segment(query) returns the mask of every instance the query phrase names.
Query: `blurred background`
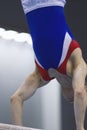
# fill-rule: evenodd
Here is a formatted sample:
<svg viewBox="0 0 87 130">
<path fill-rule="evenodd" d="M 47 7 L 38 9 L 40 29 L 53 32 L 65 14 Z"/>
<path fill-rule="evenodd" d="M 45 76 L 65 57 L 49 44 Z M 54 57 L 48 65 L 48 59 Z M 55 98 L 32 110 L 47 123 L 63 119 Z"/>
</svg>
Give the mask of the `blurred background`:
<svg viewBox="0 0 87 130">
<path fill-rule="evenodd" d="M 34 70 L 35 66 L 34 62 L 32 46 L 32 42 L 31 38 L 29 34 L 29 30 L 27 24 L 26 19 L 21 6 L 20 0 L 14 0 L 16 1 L 8 0 L 0 0 L 0 89 L 1 87 L 0 96 L 0 122 L 3 123 L 12 123 L 11 121 L 10 102 L 10 98 L 11 96 L 21 84 L 26 76 L 32 72 Z M 75 122 L 73 108 L 73 104 L 70 104 L 65 101 L 61 94 L 61 92 L 60 85 L 55 81 L 57 80 L 52 80 L 48 85 L 41 88 L 35 93 L 35 95 L 24 103 L 24 125 L 30 127 L 41 128 L 45 130 L 60 130 L 58 129 L 65 130 L 69 129 L 71 130 L 75 129 Z M 65 7 L 65 14 L 67 22 L 76 39 L 80 44 L 83 51 L 83 56 L 85 60 L 86 62 L 87 60 L 87 28 L 87 14 L 86 16 L 87 8 L 87 1 L 85 0 L 84 1 L 80 0 L 67 0 L 67 3 Z M 87 124 L 85 121 L 85 125 L 87 129 Z"/>
</svg>

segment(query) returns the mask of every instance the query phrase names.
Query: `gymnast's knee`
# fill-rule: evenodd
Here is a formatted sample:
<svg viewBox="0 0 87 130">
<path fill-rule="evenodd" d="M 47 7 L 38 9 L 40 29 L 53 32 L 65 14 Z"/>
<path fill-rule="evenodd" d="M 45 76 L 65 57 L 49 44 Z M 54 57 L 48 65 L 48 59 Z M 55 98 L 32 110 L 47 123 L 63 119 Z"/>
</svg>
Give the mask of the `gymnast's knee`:
<svg viewBox="0 0 87 130">
<path fill-rule="evenodd" d="M 23 103 L 24 100 L 23 99 L 22 95 L 19 95 L 15 94 L 11 96 L 10 101 L 11 104 L 19 103 Z"/>
<path fill-rule="evenodd" d="M 74 92 L 74 96 L 78 98 L 83 98 L 85 93 L 86 93 L 86 92 L 85 88 L 78 88 L 80 89 L 75 89 Z"/>
</svg>

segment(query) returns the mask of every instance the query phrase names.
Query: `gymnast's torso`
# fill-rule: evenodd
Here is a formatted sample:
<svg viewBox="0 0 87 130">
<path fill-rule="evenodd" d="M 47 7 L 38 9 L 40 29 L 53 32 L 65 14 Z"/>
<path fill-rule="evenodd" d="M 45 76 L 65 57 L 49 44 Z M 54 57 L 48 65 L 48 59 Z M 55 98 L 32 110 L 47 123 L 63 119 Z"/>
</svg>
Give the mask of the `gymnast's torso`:
<svg viewBox="0 0 87 130">
<path fill-rule="evenodd" d="M 74 49 L 75 49 L 80 46 L 79 45 L 74 39 L 74 37 L 70 31 L 66 22 L 64 14 L 64 6 L 66 2 L 65 0 L 21 0 L 22 2 L 22 3 L 29 27 L 33 42 L 33 47 L 35 55 L 35 62 L 44 80 L 51 80 L 51 78 L 48 73 L 48 71 L 50 68 L 54 68 L 55 69 L 59 72 L 63 74 L 66 74 L 66 65 L 69 58 Z"/>
<path fill-rule="evenodd" d="M 66 2 L 66 0 L 21 0 L 25 14 L 29 12 L 38 8 L 46 7 L 51 6 L 63 6 L 63 8 Z"/>
</svg>

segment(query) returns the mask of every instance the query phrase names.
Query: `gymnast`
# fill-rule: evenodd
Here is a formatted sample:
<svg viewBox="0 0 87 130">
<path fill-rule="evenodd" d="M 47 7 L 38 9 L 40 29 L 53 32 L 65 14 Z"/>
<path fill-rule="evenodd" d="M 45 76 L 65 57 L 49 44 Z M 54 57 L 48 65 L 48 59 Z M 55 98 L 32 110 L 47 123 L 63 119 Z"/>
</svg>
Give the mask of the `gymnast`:
<svg viewBox="0 0 87 130">
<path fill-rule="evenodd" d="M 24 10 L 29 27 L 33 42 L 33 48 L 35 56 L 35 61 L 36 67 L 34 72 L 25 79 L 23 83 L 18 89 L 11 97 L 11 107 L 13 120 L 14 124 L 21 125 L 22 125 L 22 114 L 23 114 L 22 110 L 23 106 L 23 102 L 31 97 L 39 87 L 43 86 L 48 83 L 53 79 L 56 78 L 56 80 L 60 83 L 63 94 L 66 100 L 70 102 L 73 102 L 74 106 L 75 119 L 76 123 L 76 130 L 85 130 L 84 125 L 84 123 L 87 101 L 86 85 L 85 81 L 87 73 L 87 66 L 83 58 L 81 48 L 79 44 L 75 39 L 68 26 L 65 19 L 64 12 L 64 8 L 66 1 L 64 0 L 21 0 L 22 5 Z"/>
</svg>

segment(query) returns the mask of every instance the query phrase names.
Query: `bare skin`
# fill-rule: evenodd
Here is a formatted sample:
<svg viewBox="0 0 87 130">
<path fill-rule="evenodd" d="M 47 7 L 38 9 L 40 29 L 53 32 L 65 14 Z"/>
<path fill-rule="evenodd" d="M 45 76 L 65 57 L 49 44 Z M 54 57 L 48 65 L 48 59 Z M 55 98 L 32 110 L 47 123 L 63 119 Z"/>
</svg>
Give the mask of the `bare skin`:
<svg viewBox="0 0 87 130">
<path fill-rule="evenodd" d="M 22 116 L 23 112 L 23 102 L 28 99 L 36 92 L 37 88 L 38 88 L 48 83 L 42 79 L 40 74 L 37 68 L 36 68 L 34 72 L 25 79 L 23 83 L 13 95 L 11 98 L 11 107 L 12 113 L 13 123 L 17 125 L 23 125 L 22 117 L 23 115 Z"/>
<path fill-rule="evenodd" d="M 66 67 L 67 73 L 67 75 L 64 75 L 58 72 L 54 69 L 50 68 L 49 71 L 50 78 L 51 77 L 55 77 L 57 80 L 61 85 L 62 91 L 65 98 L 66 99 L 70 102 L 74 101 L 74 108 L 75 116 L 76 126 L 76 130 L 85 130 L 84 127 L 84 122 L 86 107 L 87 106 L 86 102 L 87 96 L 86 89 L 85 80 L 87 73 L 87 66 L 84 60 L 83 61 L 82 53 L 80 49 L 80 48 L 76 49 L 75 49 L 71 55 L 67 63 L 67 69 Z M 36 69 L 34 73 L 33 73 L 25 79 L 24 83 L 21 86 L 13 95 L 11 98 L 11 104 L 12 116 L 14 124 L 21 125 L 23 125 L 22 119 L 22 115 L 23 111 L 22 112 L 23 106 L 23 102 L 31 97 L 39 87 L 43 86 L 48 83 L 42 79 L 40 74 L 37 68 Z"/>
</svg>

